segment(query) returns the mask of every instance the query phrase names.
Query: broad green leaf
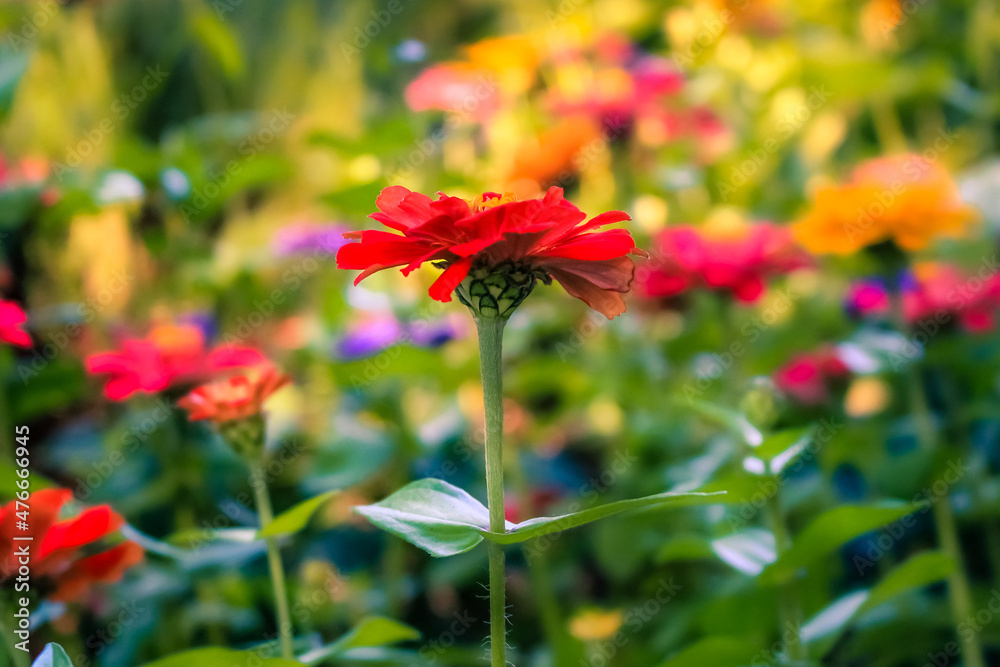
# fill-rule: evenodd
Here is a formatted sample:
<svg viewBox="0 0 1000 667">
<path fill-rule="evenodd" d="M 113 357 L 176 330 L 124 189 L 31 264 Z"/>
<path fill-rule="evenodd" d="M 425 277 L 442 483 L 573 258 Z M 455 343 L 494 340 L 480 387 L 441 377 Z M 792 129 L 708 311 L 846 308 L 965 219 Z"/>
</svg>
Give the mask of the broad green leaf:
<svg viewBox="0 0 1000 667">
<path fill-rule="evenodd" d="M 682 404 L 688 406 L 701 415 L 726 427 L 735 434 L 741 437 L 744 442 L 753 448 L 761 445 L 764 439 L 760 431 L 750 423 L 742 413 L 702 401 L 691 401 Z"/>
<path fill-rule="evenodd" d="M 144 665 L 144 667 L 299 667 L 302 663 L 298 661 L 293 661 L 272 657 L 280 652 L 276 645 L 270 644 L 256 650 L 242 651 L 211 647 L 187 651 Z"/>
<path fill-rule="evenodd" d="M 257 532 L 257 537 L 262 538 L 293 534 L 302 530 L 307 524 L 316 511 L 325 503 L 338 493 L 338 490 L 332 490 L 298 504 L 278 516 L 266 527 Z"/>
<path fill-rule="evenodd" d="M 887 502 L 869 506 L 847 505 L 829 510 L 815 519 L 794 539 L 792 547 L 762 573 L 762 581 L 766 583 L 778 583 L 787 579 L 798 569 L 824 556 L 843 544 L 863 534 L 891 523 L 919 509 L 919 505 Z"/>
<path fill-rule="evenodd" d="M 32 667 L 74 667 L 72 662 L 61 645 L 54 643 L 48 643 L 38 658 L 32 663 Z"/>
<path fill-rule="evenodd" d="M 758 528 L 752 528 L 721 538 L 712 541 L 712 550 L 722 560 L 739 571 L 752 576 L 760 574 L 766 566 L 774 562 L 776 558 L 776 548 L 775 539 L 772 533 L 766 530 Z"/>
<path fill-rule="evenodd" d="M 905 592 L 939 581 L 947 577 L 955 568 L 954 560 L 939 550 L 917 554 L 898 566 L 881 579 L 871 590 L 871 594 L 860 611 L 864 612 L 874 608 Z"/>
<path fill-rule="evenodd" d="M 376 504 L 355 507 L 354 511 L 384 530 L 394 534 L 438 557 L 455 555 L 472 549 L 483 540 L 480 531 L 489 530 L 489 517 L 487 508 L 466 492 L 439 479 L 431 478 L 413 482 Z"/>
<path fill-rule="evenodd" d="M 438 557 L 450 556 L 470 550 L 485 538 L 501 544 L 512 544 L 575 527 L 624 511 L 669 505 L 679 506 L 719 502 L 719 498 L 724 492 L 714 494 L 669 492 L 643 498 L 619 501 L 556 517 L 540 517 L 517 524 L 506 522 L 507 533 L 490 533 L 489 528 L 489 516 L 487 508 L 467 493 L 441 480 L 432 478 L 413 482 L 375 505 L 355 507 L 355 511 L 379 527 L 400 537 Z"/>
<path fill-rule="evenodd" d="M 316 649 L 299 657 L 300 662 L 307 664 L 315 664 L 327 658 L 340 655 L 352 649 L 366 647 L 377 647 L 395 643 L 420 639 L 421 635 L 418 631 L 411 627 L 388 618 L 378 617 L 368 617 L 361 620 L 357 625 L 338 640 L 327 646 Z"/>
<path fill-rule="evenodd" d="M 739 638 L 723 636 L 710 636 L 691 645 L 660 666 L 661 667 L 733 667 L 750 663 L 751 659 L 760 652 L 760 646 L 756 643 Z"/>
</svg>

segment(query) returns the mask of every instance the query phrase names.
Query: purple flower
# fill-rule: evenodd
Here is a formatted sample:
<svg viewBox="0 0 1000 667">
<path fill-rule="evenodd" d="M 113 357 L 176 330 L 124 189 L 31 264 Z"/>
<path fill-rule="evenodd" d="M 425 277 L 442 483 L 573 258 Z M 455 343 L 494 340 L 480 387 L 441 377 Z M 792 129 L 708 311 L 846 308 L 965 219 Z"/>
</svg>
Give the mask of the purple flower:
<svg viewBox="0 0 1000 667">
<path fill-rule="evenodd" d="M 371 315 L 350 326 L 345 334 L 336 342 L 336 356 L 343 360 L 354 360 L 372 356 L 395 345 L 404 343 L 423 348 L 436 348 L 463 335 L 463 328 L 455 319 L 446 318 L 430 321 L 420 320 L 408 323 L 401 322 L 390 313 L 382 313 L 375 315 Z"/>
<path fill-rule="evenodd" d="M 334 223 L 323 223 L 302 222 L 290 224 L 278 231 L 272 239 L 272 247 L 276 256 L 283 257 L 299 254 L 318 253 L 333 255 L 348 241 L 343 238 L 343 233 L 350 231 L 348 227 Z"/>
</svg>

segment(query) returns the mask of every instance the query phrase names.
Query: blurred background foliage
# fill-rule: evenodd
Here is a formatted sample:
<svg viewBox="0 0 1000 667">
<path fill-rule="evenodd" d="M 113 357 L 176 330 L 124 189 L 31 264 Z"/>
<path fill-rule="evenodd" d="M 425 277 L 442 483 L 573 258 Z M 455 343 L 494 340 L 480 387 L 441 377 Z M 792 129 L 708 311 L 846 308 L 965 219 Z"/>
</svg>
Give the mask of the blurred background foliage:
<svg viewBox="0 0 1000 667">
<path fill-rule="evenodd" d="M 628 210 L 641 248 L 666 225 L 793 221 L 808 208 L 811 192 L 869 158 L 910 149 L 946 166 L 985 219 L 976 237 L 935 246 L 925 258 L 976 268 L 996 250 L 1000 11 L 992 0 L 820 2 L 692 0 L 449 1 L 43 0 L 0 4 L 0 243 L 0 292 L 28 309 L 34 349 L 2 349 L 9 422 L 31 424 L 34 471 L 88 504 L 111 503 L 147 548 L 147 562 L 81 605 L 43 604 L 35 638 L 59 640 L 79 665 L 135 665 L 201 644 L 248 646 L 272 632 L 266 571 L 259 546 L 226 542 L 219 530 L 256 525 L 244 467 L 207 429 L 187 422 L 174 408 L 177 390 L 110 402 L 80 360 L 161 325 L 195 324 L 214 342 L 258 346 L 296 379 L 269 406 L 276 510 L 333 488 L 342 490 L 284 552 L 298 634 L 329 642 L 371 612 L 394 617 L 422 631 L 424 640 L 356 656 L 357 663 L 477 665 L 488 614 L 482 586 L 487 564 L 482 550 L 439 561 L 373 528 L 349 511 L 421 476 L 439 476 L 482 498 L 481 398 L 475 340 L 462 307 L 435 303 L 425 294 L 436 270 L 420 269 L 416 281 L 385 271 L 358 287 L 333 262 L 334 242 L 309 244 L 315 229 L 367 229 L 377 193 L 388 184 L 471 197 L 485 190 L 530 190 L 559 183 L 584 211 Z M 511 554 L 509 590 L 517 665 L 778 665 L 778 593 L 746 559 L 768 544 L 765 516 L 753 500 L 768 482 L 745 468 L 738 438 L 692 409 L 691 398 L 737 409 L 756 375 L 772 375 L 796 354 L 835 344 L 851 361 L 818 405 L 787 400 L 780 417 L 783 429 L 824 423 L 830 435 L 817 450 L 777 476 L 792 534 L 841 506 L 919 500 L 955 459 L 971 467 L 948 492 L 953 497 L 978 610 L 1000 586 L 1000 395 L 1000 343 L 994 331 L 936 335 L 920 367 L 947 447 L 932 453 L 918 448 L 905 390 L 914 380 L 898 363 L 902 342 L 886 327 L 853 319 L 843 306 L 850 281 L 881 270 L 869 256 L 855 255 L 778 277 L 759 301 L 743 305 L 717 292 L 692 291 L 673 301 L 631 299 L 629 313 L 609 324 L 553 288 L 539 289 L 510 322 L 506 352 L 511 513 L 552 514 L 571 505 L 705 485 L 728 489 L 732 504 L 633 515 L 581 529 Z M 592 126 L 564 127 L 540 91 L 581 84 L 553 58 L 540 62 L 534 82 L 517 81 L 517 50 L 500 51 L 500 107 L 487 117 L 408 108 L 406 89 L 431 64 L 468 58 L 465 46 L 487 38 L 522 35 L 539 53 L 590 47 L 609 34 L 671 61 L 684 80 L 676 103 L 711 114 L 712 125 L 657 142 L 637 130 L 606 142 Z M 927 561 L 903 592 L 869 608 L 841 604 L 814 626 L 807 649 L 817 664 L 899 667 L 926 664 L 954 635 L 940 563 Z M 868 526 L 813 554 L 798 587 L 807 620 L 937 546 L 928 515 L 918 511 L 914 525 L 886 542 Z M 984 623 L 980 635 L 991 660 L 1000 661 L 1000 624 Z M 410 322 L 442 332 L 428 338 L 405 329 Z M 747 542 L 720 549 L 717 540 L 736 533 Z"/>
</svg>

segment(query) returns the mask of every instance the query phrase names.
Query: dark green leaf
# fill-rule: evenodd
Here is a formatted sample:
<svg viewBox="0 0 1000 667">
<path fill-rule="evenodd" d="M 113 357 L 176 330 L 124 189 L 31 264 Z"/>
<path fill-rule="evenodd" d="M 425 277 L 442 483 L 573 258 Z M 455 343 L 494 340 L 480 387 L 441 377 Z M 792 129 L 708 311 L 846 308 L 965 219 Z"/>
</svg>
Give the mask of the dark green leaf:
<svg viewBox="0 0 1000 667">
<path fill-rule="evenodd" d="M 848 505 L 835 508 L 824 513 L 810 523 L 795 539 L 791 548 L 762 573 L 762 581 L 769 583 L 784 581 L 798 569 L 829 553 L 843 544 L 863 534 L 891 523 L 919 509 L 919 505 L 887 502 L 875 505 L 863 506 Z"/>
</svg>

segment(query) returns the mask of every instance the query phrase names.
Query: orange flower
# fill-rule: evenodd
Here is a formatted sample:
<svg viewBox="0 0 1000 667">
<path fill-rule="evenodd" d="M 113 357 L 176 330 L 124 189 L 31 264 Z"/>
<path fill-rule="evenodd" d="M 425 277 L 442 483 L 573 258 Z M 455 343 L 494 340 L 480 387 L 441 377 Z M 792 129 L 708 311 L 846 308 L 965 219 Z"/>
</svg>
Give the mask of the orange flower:
<svg viewBox="0 0 1000 667">
<path fill-rule="evenodd" d="M 190 420 L 210 420 L 219 425 L 260 415 L 264 401 L 279 389 L 291 382 L 290 377 L 271 366 L 264 366 L 252 370 L 246 374 L 228 378 L 200 386 L 192 391 L 179 401 L 178 405 L 188 411 Z"/>
<path fill-rule="evenodd" d="M 143 548 L 132 542 L 124 542 L 106 551 L 79 559 L 80 550 L 92 549 L 103 539 L 118 531 L 124 523 L 123 518 L 106 505 L 86 509 L 76 517 L 58 520 L 62 507 L 73 498 L 71 491 L 64 489 L 44 489 L 31 494 L 26 502 L 29 507 L 27 527 L 23 526 L 24 505 L 13 501 L 0 508 L 0 583 L 18 573 L 21 565 L 18 548 L 30 542 L 18 540 L 25 537 L 31 538 L 31 572 L 33 577 L 46 580 L 54 591 L 48 596 L 52 601 L 69 602 L 80 600 L 95 584 L 119 581 L 125 570 L 143 560 Z"/>
<path fill-rule="evenodd" d="M 976 210 L 962 202 L 957 186 L 943 167 L 918 155 L 898 155 L 869 161 L 856 168 L 848 182 L 838 186 L 823 187 L 817 192 L 812 210 L 794 226 L 794 232 L 800 243 L 812 252 L 846 255 L 871 245 L 891 241 L 904 250 L 917 251 L 927 247 L 934 238 L 942 236 L 961 237 L 978 217 Z"/>
<path fill-rule="evenodd" d="M 577 155 L 591 142 L 600 137 L 600 130 L 596 123 L 586 117 L 576 116 L 561 120 L 557 125 L 539 134 L 535 140 L 521 145 L 514 157 L 512 169 L 508 179 L 510 183 L 522 185 L 520 189 L 528 191 L 539 190 L 550 184 L 558 184 L 578 172 Z"/>
</svg>

